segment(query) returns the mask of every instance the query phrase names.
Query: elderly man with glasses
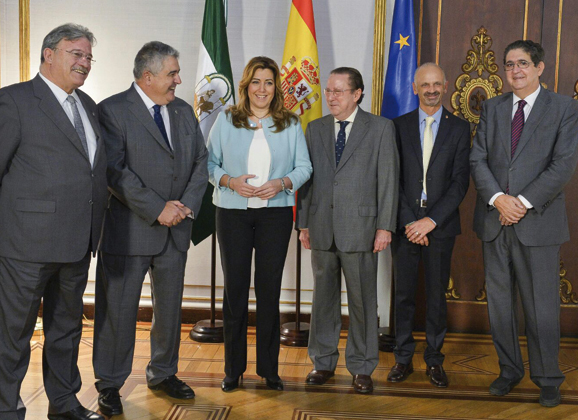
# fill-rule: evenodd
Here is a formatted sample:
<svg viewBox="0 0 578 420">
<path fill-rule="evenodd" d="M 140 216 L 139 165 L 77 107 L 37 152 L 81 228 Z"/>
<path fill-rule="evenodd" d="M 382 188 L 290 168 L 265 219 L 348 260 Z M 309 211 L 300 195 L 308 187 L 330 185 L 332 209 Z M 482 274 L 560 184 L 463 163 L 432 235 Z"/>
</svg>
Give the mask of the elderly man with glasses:
<svg viewBox="0 0 578 420">
<path fill-rule="evenodd" d="M 365 112 L 358 106 L 364 97 L 362 76 L 355 68 L 343 67 L 331 71 L 325 91 L 326 100 L 331 114 L 310 123 L 307 128 L 306 137 L 315 175 L 299 190 L 296 227 L 300 229 L 300 239 L 304 247 L 312 250 L 311 256 L 315 281 L 309 345 L 309 354 L 315 367 L 306 378 L 307 384 L 322 385 L 334 375 L 339 356 L 338 345 L 341 327 L 341 274 L 343 270 L 347 287 L 349 317 L 350 321 L 346 352 L 346 365 L 353 378 L 355 392 L 370 393 L 374 389 L 371 375 L 378 363 L 377 301 L 377 253 L 388 247 L 395 229 L 398 202 L 399 162 L 395 138 L 395 129 L 392 121 Z"/>
</svg>

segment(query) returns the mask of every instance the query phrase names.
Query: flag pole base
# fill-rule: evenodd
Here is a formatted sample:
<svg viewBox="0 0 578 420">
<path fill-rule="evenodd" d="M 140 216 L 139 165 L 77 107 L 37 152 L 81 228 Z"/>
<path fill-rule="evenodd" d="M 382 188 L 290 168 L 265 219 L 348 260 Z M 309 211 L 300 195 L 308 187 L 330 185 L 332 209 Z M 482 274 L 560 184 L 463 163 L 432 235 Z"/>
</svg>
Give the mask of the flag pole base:
<svg viewBox="0 0 578 420">
<path fill-rule="evenodd" d="M 195 341 L 205 343 L 220 343 L 224 342 L 223 329 L 223 320 L 215 320 L 213 324 L 210 320 L 201 320 L 195 324 L 194 328 L 190 331 L 190 338 Z"/>
<path fill-rule="evenodd" d="M 299 325 L 299 330 L 295 322 L 290 322 L 282 324 L 281 329 L 281 335 L 280 339 L 281 343 L 286 346 L 297 347 L 307 347 L 308 343 L 310 327 L 308 323 L 300 322 Z"/>
<path fill-rule="evenodd" d="M 390 331 L 390 327 L 383 327 L 378 329 L 379 346 L 379 350 L 383 352 L 392 352 L 396 344 L 395 339 L 395 335 L 394 331 Z"/>
</svg>

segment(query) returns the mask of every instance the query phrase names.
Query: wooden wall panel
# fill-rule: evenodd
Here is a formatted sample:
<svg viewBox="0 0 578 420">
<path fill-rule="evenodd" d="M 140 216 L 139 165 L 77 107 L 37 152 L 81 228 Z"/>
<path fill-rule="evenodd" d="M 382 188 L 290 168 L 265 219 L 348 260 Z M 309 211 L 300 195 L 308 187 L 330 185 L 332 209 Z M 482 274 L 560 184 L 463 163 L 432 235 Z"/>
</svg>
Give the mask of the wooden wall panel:
<svg viewBox="0 0 578 420">
<path fill-rule="evenodd" d="M 451 96 L 455 89 L 456 79 L 463 73 L 462 66 L 465 62 L 468 51 L 472 48 L 471 39 L 483 25 L 493 42 L 490 48 L 494 53 L 495 62 L 500 67 L 497 73 L 503 80 L 503 92 L 510 91 L 503 68 L 503 51 L 510 42 L 520 39 L 530 39 L 542 43 L 546 51 L 546 68 L 542 80 L 552 91 L 557 84 L 559 94 L 573 95 L 575 84 L 578 78 L 578 56 L 575 52 L 578 44 L 578 0 L 480 0 L 476 1 L 450 0 L 414 0 L 418 36 L 421 40 L 418 56 L 420 64 L 429 61 L 437 62 L 444 68 L 449 84 L 448 94 L 444 98 L 443 105 L 452 112 Z M 481 243 L 472 230 L 473 213 L 476 193 L 472 181 L 469 190 L 460 210 L 462 218 L 462 234 L 457 239 L 452 262 L 452 276 L 456 293 L 460 299 L 452 299 L 448 306 L 448 326 L 450 331 L 461 332 L 489 332 L 486 304 L 477 299 L 484 286 L 483 258 Z M 578 283 L 578 175 L 576 175 L 566 190 L 572 241 L 562 247 L 561 254 L 566 271 L 566 275 L 575 293 Z M 562 306 L 562 332 L 566 335 L 578 335 L 578 325 L 575 321 L 578 314 L 578 304 Z M 419 290 L 416 328 L 424 329 L 425 324 L 424 315 L 425 297 L 423 292 Z M 477 73 L 471 73 L 472 78 L 477 77 Z M 487 71 L 481 77 L 488 78 Z"/>
</svg>

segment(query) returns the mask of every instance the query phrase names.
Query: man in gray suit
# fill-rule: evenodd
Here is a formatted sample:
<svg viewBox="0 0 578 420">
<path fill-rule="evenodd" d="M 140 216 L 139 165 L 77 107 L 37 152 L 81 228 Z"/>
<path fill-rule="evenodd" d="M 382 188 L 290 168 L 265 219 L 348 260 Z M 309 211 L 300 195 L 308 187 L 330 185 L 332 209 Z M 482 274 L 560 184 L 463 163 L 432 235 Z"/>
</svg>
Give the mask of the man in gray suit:
<svg viewBox="0 0 578 420">
<path fill-rule="evenodd" d="M 315 280 L 309 344 L 309 354 L 315 366 L 307 377 L 306 383 L 321 385 L 334 375 L 339 355 L 337 347 L 341 328 L 341 273 L 343 269 L 347 286 L 349 317 L 350 322 L 346 352 L 346 365 L 352 376 L 355 392 L 368 393 L 374 389 L 371 374 L 378 364 L 377 267 L 377 253 L 387 248 L 391 241 L 391 233 L 395 230 L 398 201 L 399 164 L 394 125 L 390 120 L 367 113 L 357 106 L 362 100 L 364 87 L 361 75 L 355 68 L 342 67 L 331 71 L 325 94 L 331 114 L 310 123 L 307 128 L 306 137 L 314 170 L 312 178 L 301 189 L 298 194 L 297 227 L 301 230 L 300 239 L 304 247 L 312 250 L 312 263 Z"/>
<path fill-rule="evenodd" d="M 492 395 L 506 395 L 524 377 L 524 364 L 519 347 L 516 315 L 516 285 L 520 294 L 525 316 L 531 380 L 541 388 L 539 401 L 543 406 L 552 407 L 560 403 L 559 387 L 565 378 L 558 366 L 559 343 L 560 339 L 559 256 L 560 245 L 569 240 L 569 234 L 563 189 L 574 173 L 578 157 L 578 103 L 570 98 L 551 92 L 540 86 L 540 76 L 544 69 L 544 51 L 540 44 L 527 40 L 514 42 L 505 48 L 504 63 L 508 82 L 513 91 L 485 102 L 470 157 L 471 171 L 478 192 L 474 220 L 474 230 L 483 242 L 484 261 L 490 324 L 494 343 L 499 357 L 500 375 L 489 387 Z"/>
<path fill-rule="evenodd" d="M 99 104 L 100 120 L 107 153 L 109 189 L 111 193 L 103 231 L 103 237 L 97 270 L 94 355 L 93 360 L 101 412 L 109 416 L 123 413 L 119 392 L 131 371 L 134 350 L 137 315 L 143 281 L 148 270 L 150 277 L 153 302 L 153 322 L 151 332 L 151 359 L 146 369 L 148 388 L 162 391 L 174 398 L 187 399 L 195 397 L 193 390 L 176 376 L 180 341 L 181 311 L 185 266 L 194 216 L 198 213 L 208 180 L 207 153 L 204 140 L 191 106 L 175 96 L 175 87 L 181 83 L 177 51 L 168 45 L 154 41 L 145 44 L 137 54 L 134 65 L 135 83 L 126 91 L 108 98 Z"/>
<path fill-rule="evenodd" d="M 91 254 L 97 250 L 106 203 L 106 158 L 98 124 L 96 103 L 79 89 L 88 76 L 93 61 L 92 50 L 95 38 L 86 27 L 67 23 L 52 30 L 44 39 L 42 46 L 40 72 L 33 80 L 0 89 L 0 407 L 0 419 L 5 420 L 23 420 L 26 410 L 19 393 L 30 359 L 30 340 L 33 333 L 41 300 L 44 332 L 43 359 L 44 387 L 49 400 L 48 419 L 105 420 L 102 416 L 82 407 L 76 396 L 82 386 L 77 363 L 82 328 L 83 294 L 86 286 Z"/>
</svg>

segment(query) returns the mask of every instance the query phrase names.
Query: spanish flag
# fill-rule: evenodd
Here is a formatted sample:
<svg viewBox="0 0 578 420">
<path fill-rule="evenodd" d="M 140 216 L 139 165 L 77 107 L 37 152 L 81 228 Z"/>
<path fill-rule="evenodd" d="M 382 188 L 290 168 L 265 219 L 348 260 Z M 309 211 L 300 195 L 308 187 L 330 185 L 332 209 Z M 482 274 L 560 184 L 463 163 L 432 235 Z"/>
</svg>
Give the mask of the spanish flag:
<svg viewBox="0 0 578 420">
<path fill-rule="evenodd" d="M 285 106 L 300 116 L 304 132 L 309 122 L 322 116 L 321 88 L 319 74 L 319 63 L 312 0 L 293 0 L 292 2 L 285 43 L 283 58 L 280 69 L 285 100 Z"/>
</svg>

